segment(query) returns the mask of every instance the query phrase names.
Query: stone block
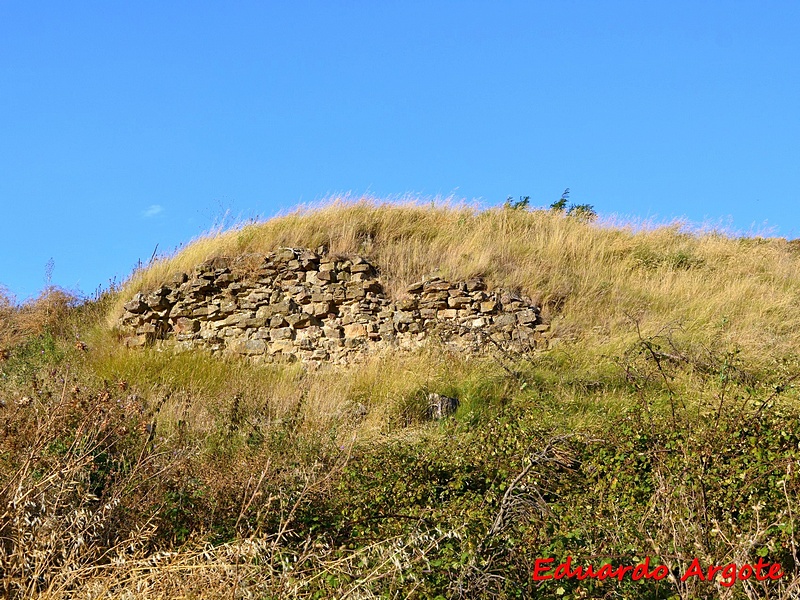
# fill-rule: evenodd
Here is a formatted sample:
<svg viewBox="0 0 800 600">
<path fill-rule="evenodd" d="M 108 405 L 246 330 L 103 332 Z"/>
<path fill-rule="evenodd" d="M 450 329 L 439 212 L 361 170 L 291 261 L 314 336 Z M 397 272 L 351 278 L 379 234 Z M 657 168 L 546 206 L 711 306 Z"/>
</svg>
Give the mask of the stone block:
<svg viewBox="0 0 800 600">
<path fill-rule="evenodd" d="M 270 330 L 270 340 L 278 340 L 293 339 L 295 334 L 294 330 L 290 327 L 281 327 L 283 328 L 274 329 Z"/>
<path fill-rule="evenodd" d="M 417 298 L 404 298 L 396 301 L 396 307 L 400 310 L 404 311 L 415 310 L 417 307 Z"/>
<path fill-rule="evenodd" d="M 291 354 L 295 351 L 295 347 L 293 342 L 289 340 L 279 340 L 271 343 L 269 347 L 269 354 L 273 355 L 281 353 L 282 354 Z"/>
<path fill-rule="evenodd" d="M 267 318 L 251 317 L 240 322 L 239 326 L 246 328 L 262 328 L 266 326 Z"/>
<path fill-rule="evenodd" d="M 317 320 L 311 315 L 307 313 L 294 313 L 286 316 L 286 320 L 293 328 L 298 329 L 304 328 L 317 323 Z"/>
<path fill-rule="evenodd" d="M 182 272 L 180 273 L 176 273 L 170 276 L 169 283 L 173 286 L 180 286 L 188 280 L 188 275 Z"/>
<path fill-rule="evenodd" d="M 461 308 L 471 303 L 471 298 L 467 296 L 451 296 L 448 300 L 448 306 L 451 308 Z"/>
<path fill-rule="evenodd" d="M 215 315 L 219 312 L 219 306 L 215 305 L 204 305 L 193 309 L 191 313 L 193 317 L 200 318 L 208 318 Z"/>
<path fill-rule="evenodd" d="M 323 333 L 326 338 L 335 339 L 340 339 L 344 336 L 342 328 L 335 326 L 327 326 L 327 325 L 322 328 L 323 329 Z"/>
<path fill-rule="evenodd" d="M 200 322 L 197 320 L 184 317 L 180 317 L 174 322 L 173 329 L 176 334 L 194 333 L 200 330 Z"/>
<path fill-rule="evenodd" d="M 328 301 L 321 302 L 317 302 L 311 305 L 312 306 L 312 310 L 311 314 L 317 317 L 323 318 L 330 314 L 335 314 L 336 310 L 335 306 L 332 302 Z"/>
<path fill-rule="evenodd" d="M 361 338 L 365 337 L 367 333 L 365 325 L 360 323 L 352 323 L 344 326 L 344 334 L 345 338 Z"/>
<path fill-rule="evenodd" d="M 516 324 L 516 319 L 513 313 L 505 313 L 499 315 L 494 318 L 494 325 L 505 330 L 509 330 L 513 329 Z"/>
<path fill-rule="evenodd" d="M 286 327 L 289 324 L 283 315 L 278 314 L 273 316 L 269 320 L 269 327 L 274 329 Z"/>
<path fill-rule="evenodd" d="M 485 326 L 486 325 L 486 321 L 484 318 L 480 317 L 479 318 L 472 320 L 470 324 L 472 328 L 481 328 Z"/>
<path fill-rule="evenodd" d="M 360 287 L 348 287 L 345 295 L 345 299 L 352 300 L 360 300 L 366 297 L 366 291 Z"/>
<path fill-rule="evenodd" d="M 265 353 L 267 347 L 265 341 L 260 339 L 255 339 L 253 340 L 238 340 L 232 343 L 231 348 L 236 353 L 247 355 L 257 355 Z"/>
<path fill-rule="evenodd" d="M 124 305 L 125 310 L 133 314 L 140 314 L 146 311 L 148 307 L 144 300 L 143 294 L 137 293 L 132 300 Z"/>
<path fill-rule="evenodd" d="M 216 289 L 214 285 L 209 280 L 201 278 L 197 278 L 190 281 L 187 285 L 188 289 L 191 293 L 200 294 L 204 294 Z"/>
<path fill-rule="evenodd" d="M 429 281 L 424 284 L 424 291 L 425 293 L 441 291 L 447 292 L 451 288 L 451 284 L 449 282 L 441 280 L 437 278 Z"/>
<path fill-rule="evenodd" d="M 151 310 L 158 311 L 170 307 L 170 303 L 166 296 L 170 291 L 166 288 L 162 288 L 163 293 L 159 292 L 148 294 L 145 301 Z"/>
<path fill-rule="evenodd" d="M 275 253 L 274 260 L 276 262 L 287 262 L 295 259 L 296 255 L 294 249 L 290 248 L 281 248 Z"/>
<path fill-rule="evenodd" d="M 355 264 L 350 267 L 350 272 L 354 274 L 356 273 L 371 274 L 375 272 L 372 266 L 366 263 L 361 263 L 359 264 Z"/>
<path fill-rule="evenodd" d="M 458 311 L 455 309 L 443 309 L 437 311 L 437 318 L 442 319 L 455 319 L 458 315 Z"/>
<path fill-rule="evenodd" d="M 497 307 L 497 303 L 493 300 L 488 300 L 480 303 L 480 312 L 485 313 L 494 313 Z"/>
<path fill-rule="evenodd" d="M 528 324 L 533 323 L 538 319 L 538 315 L 535 311 L 530 309 L 525 309 L 527 310 L 522 310 L 516 313 L 517 322 L 521 324 Z"/>
<path fill-rule="evenodd" d="M 235 300 L 228 300 L 222 302 L 220 306 L 220 314 L 227 316 L 232 314 L 237 311 L 238 306 Z"/>
</svg>

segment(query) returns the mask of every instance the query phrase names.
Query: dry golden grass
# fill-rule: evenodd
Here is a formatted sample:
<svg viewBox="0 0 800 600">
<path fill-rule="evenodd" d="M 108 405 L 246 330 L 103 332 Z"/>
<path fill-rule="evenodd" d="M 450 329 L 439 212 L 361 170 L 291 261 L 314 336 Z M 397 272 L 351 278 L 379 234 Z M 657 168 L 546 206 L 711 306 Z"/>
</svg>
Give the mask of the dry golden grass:
<svg viewBox="0 0 800 600">
<path fill-rule="evenodd" d="M 65 317 L 77 302 L 76 297 L 61 289 L 53 286 L 44 289 L 36 299 L 17 305 L 11 296 L 0 287 L 0 360 L 7 358 L 10 349 L 27 339 L 40 335 L 45 331 L 55 328 L 63 329 Z"/>
<path fill-rule="evenodd" d="M 295 363 L 257 364 L 238 358 L 213 356 L 204 351 L 184 352 L 126 349 L 114 344 L 107 333 L 97 332 L 88 342 L 92 349 L 84 356 L 85 364 L 100 381 L 123 383 L 139 393 L 157 421 L 159 434 L 168 438 L 180 435 L 179 427 L 196 439 L 210 441 L 217 434 L 226 433 L 231 423 L 239 420 L 236 437 L 242 442 L 253 432 L 263 435 L 288 430 L 307 440 L 331 441 L 339 445 L 368 440 L 405 429 L 408 425 L 424 421 L 427 391 L 458 395 L 462 399 L 463 411 L 482 411 L 487 397 L 502 395 L 493 385 L 507 385 L 505 373 L 496 362 L 455 355 L 432 343 L 414 353 L 386 354 L 365 357 L 360 363 L 346 368 L 329 365 L 312 372 Z"/>
<path fill-rule="evenodd" d="M 517 288 L 541 302 L 548 317 L 557 318 L 556 329 L 566 340 L 576 336 L 602 344 L 630 339 L 632 319 L 653 331 L 669 323 L 684 327 L 686 338 L 708 343 L 737 344 L 756 357 L 765 352 L 789 354 L 800 343 L 799 279 L 800 253 L 796 245 L 779 238 L 739 238 L 714 232 L 687 233 L 678 225 L 649 228 L 588 223 L 556 212 L 501 209 L 482 210 L 463 204 L 384 203 L 373 199 L 334 199 L 320 207 L 302 208 L 286 215 L 202 237 L 172 257 L 160 260 L 131 276 L 109 316 L 110 325 L 121 314 L 122 304 L 136 291 L 161 285 L 174 272 L 187 271 L 212 256 L 270 252 L 281 246 L 306 247 L 326 246 L 331 253 L 360 253 L 377 263 L 389 294 L 401 294 L 404 286 L 429 273 L 455 279 L 483 275 L 490 285 Z"/>
</svg>

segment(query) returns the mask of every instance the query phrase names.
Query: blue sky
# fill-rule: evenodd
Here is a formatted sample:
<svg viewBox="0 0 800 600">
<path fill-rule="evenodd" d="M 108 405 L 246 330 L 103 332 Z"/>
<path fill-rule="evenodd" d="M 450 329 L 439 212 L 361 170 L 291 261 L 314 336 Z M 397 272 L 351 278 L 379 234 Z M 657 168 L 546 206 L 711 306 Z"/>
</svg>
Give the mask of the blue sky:
<svg viewBox="0 0 800 600">
<path fill-rule="evenodd" d="M 121 280 L 155 251 L 168 251 L 211 228 L 227 211 L 232 218 L 267 217 L 339 192 L 384 197 L 454 195 L 489 207 L 511 196 L 530 195 L 534 205 L 549 205 L 569 186 L 574 203 L 592 203 L 601 215 L 719 223 L 742 232 L 771 230 L 775 236 L 800 237 L 800 2 L 681 1 L 415 2 L 28 2 L 0 0 L 0 281 L 22 301 L 45 286 L 48 261 L 52 260 L 52 283 L 87 294 L 114 278 Z"/>
</svg>

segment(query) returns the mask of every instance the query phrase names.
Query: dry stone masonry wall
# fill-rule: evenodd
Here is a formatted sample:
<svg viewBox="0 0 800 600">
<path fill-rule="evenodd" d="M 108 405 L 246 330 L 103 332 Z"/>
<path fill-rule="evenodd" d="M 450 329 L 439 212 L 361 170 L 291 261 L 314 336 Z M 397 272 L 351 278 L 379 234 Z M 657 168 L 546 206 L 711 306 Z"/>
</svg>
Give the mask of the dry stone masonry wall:
<svg viewBox="0 0 800 600">
<path fill-rule="evenodd" d="M 190 274 L 180 273 L 165 286 L 137 295 L 126 305 L 120 324 L 126 344 L 137 347 L 157 343 L 188 349 L 203 347 L 211 350 L 255 357 L 346 363 L 365 353 L 392 347 L 415 348 L 433 336 L 461 351 L 480 352 L 496 347 L 511 352 L 546 347 L 550 333 L 531 299 L 504 289 L 487 290 L 481 278 L 451 283 L 435 276 L 407 287 L 405 296 L 393 302 L 386 296 L 375 267 L 362 257 L 325 255 L 305 249 L 284 248 L 267 255 L 248 255 L 235 258 L 218 257 L 202 264 Z"/>
</svg>

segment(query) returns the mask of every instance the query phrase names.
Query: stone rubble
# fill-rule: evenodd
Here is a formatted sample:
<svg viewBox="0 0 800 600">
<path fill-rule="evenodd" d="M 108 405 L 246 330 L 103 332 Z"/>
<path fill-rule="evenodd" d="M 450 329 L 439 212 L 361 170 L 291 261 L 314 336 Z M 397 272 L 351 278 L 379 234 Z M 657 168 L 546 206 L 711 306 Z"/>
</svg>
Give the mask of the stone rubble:
<svg viewBox="0 0 800 600">
<path fill-rule="evenodd" d="M 495 348 L 515 352 L 547 347 L 551 333 L 531 299 L 503 289 L 489 291 L 479 278 L 454 283 L 435 277 L 408 286 L 405 296 L 395 301 L 386 297 L 376 268 L 361 256 L 322 255 L 306 249 L 283 248 L 267 255 L 247 255 L 235 258 L 217 257 L 198 266 L 191 274 L 180 273 L 159 289 L 138 293 L 127 303 L 119 324 L 126 345 L 143 346 L 158 343 L 184 349 L 201 348 L 270 360 L 283 359 L 317 362 L 347 363 L 361 355 L 389 348 L 414 349 L 433 336 L 461 351 L 479 353 Z"/>
</svg>

